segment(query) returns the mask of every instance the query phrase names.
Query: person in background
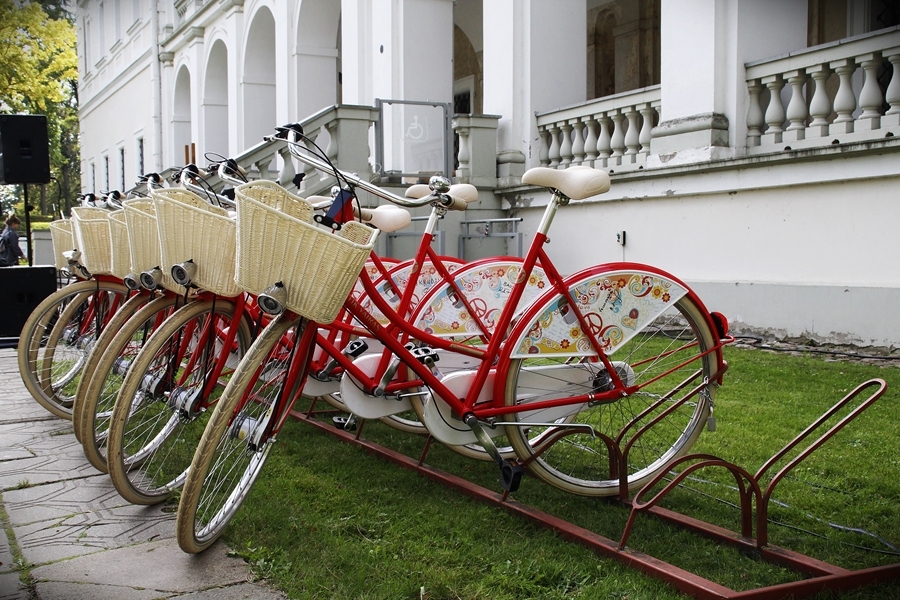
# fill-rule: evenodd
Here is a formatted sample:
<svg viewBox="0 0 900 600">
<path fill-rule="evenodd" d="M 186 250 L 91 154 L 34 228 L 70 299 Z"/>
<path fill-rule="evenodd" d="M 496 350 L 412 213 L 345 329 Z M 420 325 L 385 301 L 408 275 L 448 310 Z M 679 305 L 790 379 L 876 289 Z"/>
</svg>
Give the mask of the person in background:
<svg viewBox="0 0 900 600">
<path fill-rule="evenodd" d="M 7 218 L 5 227 L 0 235 L 0 239 L 4 243 L 0 243 L 0 247 L 4 250 L 0 255 L 0 267 L 10 266 L 14 266 L 18 264 L 20 258 L 25 256 L 19 245 L 17 231 L 21 221 L 15 215 L 11 215 Z"/>
</svg>

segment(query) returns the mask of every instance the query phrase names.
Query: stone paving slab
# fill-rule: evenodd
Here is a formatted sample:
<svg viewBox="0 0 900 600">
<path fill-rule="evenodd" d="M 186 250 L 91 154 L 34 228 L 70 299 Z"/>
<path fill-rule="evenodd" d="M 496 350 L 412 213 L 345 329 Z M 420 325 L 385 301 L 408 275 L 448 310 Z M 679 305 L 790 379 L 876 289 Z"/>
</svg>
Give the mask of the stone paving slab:
<svg viewBox="0 0 900 600">
<path fill-rule="evenodd" d="M 154 590 L 169 595 L 203 591 L 215 587 L 222 587 L 246 582 L 248 577 L 245 563 L 242 559 L 228 556 L 226 547 L 222 544 L 216 544 L 202 554 L 192 556 L 184 555 L 173 538 L 154 542 L 136 545 L 58 562 L 32 570 L 32 575 L 38 582 L 38 592 L 44 600 L 40 582 L 47 581 L 89 584 L 149 590 Z"/>
<path fill-rule="evenodd" d="M 10 547 L 8 537 L 4 528 L 0 526 L 0 574 L 11 572 L 15 569 L 14 560 Z"/>
<path fill-rule="evenodd" d="M 0 448 L 0 462 L 25 458 L 29 458 L 34 456 L 34 453 L 24 448 Z"/>
<path fill-rule="evenodd" d="M 115 586 L 65 582 L 45 582 L 36 584 L 36 591 L 42 600 L 158 600 L 167 596 L 155 590 L 139 590 L 132 587 Z"/>
<path fill-rule="evenodd" d="M 0 574 L 0 600 L 29 600 L 29 596 L 28 591 L 20 586 L 19 573 L 9 573 L 7 574 Z"/>
<path fill-rule="evenodd" d="M 254 584 L 246 583 L 233 586 L 208 590 L 202 592 L 194 593 L 173 597 L 173 600 L 284 600 L 284 595 L 278 592 L 266 588 L 259 584 Z"/>
<path fill-rule="evenodd" d="M 8 540 L 5 529 L 0 531 L 0 600 L 145 600 L 187 598 L 198 600 L 239 600 L 243 599 L 282 600 L 286 597 L 259 582 L 248 583 L 249 571 L 243 559 L 226 556 L 227 548 L 219 543 L 197 557 L 182 553 L 174 539 L 175 515 L 171 507 L 130 505 L 116 493 L 107 475 L 101 475 L 90 466 L 72 432 L 72 423 L 49 414 L 31 398 L 18 375 L 15 350 L 0 349 L 0 464 L 0 499 L 14 537 Z M 36 581 L 33 590 L 23 589 L 12 553 L 13 546 L 33 568 L 31 574 Z"/>
<path fill-rule="evenodd" d="M 62 456 L 44 455 L 7 462 L 0 464 L 0 491 L 6 491 L 26 485 L 35 485 L 67 479 L 82 478 L 95 475 L 96 471 L 83 456 Z"/>
<path fill-rule="evenodd" d="M 26 447 L 30 444 L 38 443 L 48 438 L 65 432 L 67 427 L 72 428 L 71 423 L 55 418 L 47 420 L 32 420 L 28 419 L 15 421 L 9 420 L 0 423 L 0 433 L 3 447 L 7 449 L 19 447 Z M 3 403 L 4 409 L 10 409 Z"/>
<path fill-rule="evenodd" d="M 145 507 L 125 503 L 109 508 L 83 509 L 52 519 L 14 526 L 18 546 L 25 559 L 34 564 L 40 564 L 112 548 L 116 548 L 142 542 L 174 537 L 174 512 L 165 512 L 162 506 Z M 16 512 L 18 516 L 27 515 L 28 511 L 20 512 L 13 508 L 6 508 L 10 512 Z"/>
<path fill-rule="evenodd" d="M 132 587 L 127 587 L 81 583 L 46 582 L 37 584 L 36 588 L 42 600 L 157 600 L 161 598 L 168 600 L 283 600 L 284 596 L 278 592 L 264 588 L 258 584 L 245 583 L 224 587 L 218 587 L 195 593 L 171 595 L 155 590 L 139 590 Z"/>
<path fill-rule="evenodd" d="M 11 523 L 15 526 L 24 525 L 41 521 L 65 519 L 75 514 L 96 512 L 101 510 L 132 506 L 117 493 L 106 475 L 96 475 L 88 478 L 59 481 L 18 490 L 11 490 L 4 493 L 4 500 L 8 503 L 7 514 Z"/>
</svg>

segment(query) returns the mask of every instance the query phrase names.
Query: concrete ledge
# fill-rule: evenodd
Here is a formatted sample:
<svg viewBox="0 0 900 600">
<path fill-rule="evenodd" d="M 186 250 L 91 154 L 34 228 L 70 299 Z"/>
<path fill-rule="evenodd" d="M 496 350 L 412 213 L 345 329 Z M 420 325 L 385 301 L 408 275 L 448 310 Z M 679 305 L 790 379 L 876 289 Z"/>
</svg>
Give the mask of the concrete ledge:
<svg viewBox="0 0 900 600">
<path fill-rule="evenodd" d="M 717 113 L 705 113 L 686 117 L 664 121 L 652 129 L 650 155 L 673 153 L 686 150 L 716 146 L 727 147 L 729 143 L 729 122 L 725 115 Z"/>
<path fill-rule="evenodd" d="M 893 318 L 881 318 L 877 315 L 882 311 L 893 313 L 900 305 L 900 289 L 851 286 L 799 285 L 753 282 L 694 282 L 687 282 L 701 298 L 709 310 L 721 312 L 728 318 L 732 333 L 762 334 L 780 338 L 807 337 L 818 342 L 867 346 L 892 347 L 892 340 L 900 339 L 900 320 Z"/>
</svg>

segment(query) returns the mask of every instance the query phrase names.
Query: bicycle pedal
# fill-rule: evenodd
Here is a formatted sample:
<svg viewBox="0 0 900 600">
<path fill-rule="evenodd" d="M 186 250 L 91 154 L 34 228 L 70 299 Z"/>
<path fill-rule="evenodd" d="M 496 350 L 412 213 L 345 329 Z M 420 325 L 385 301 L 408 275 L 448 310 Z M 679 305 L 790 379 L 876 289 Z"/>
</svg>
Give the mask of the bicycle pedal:
<svg viewBox="0 0 900 600">
<path fill-rule="evenodd" d="M 511 460 L 507 460 L 500 466 L 501 474 L 501 485 L 503 489 L 509 492 L 516 492 L 520 486 L 522 477 L 525 471 L 524 467 Z"/>
<path fill-rule="evenodd" d="M 437 351 L 430 347 L 418 347 L 412 349 L 411 353 L 420 363 L 425 364 L 433 363 L 439 361 L 440 357 Z"/>
<path fill-rule="evenodd" d="M 332 420 L 335 427 L 342 430 L 349 431 L 356 431 L 356 424 L 355 420 L 347 417 L 333 417 Z"/>
<path fill-rule="evenodd" d="M 366 342 L 360 338 L 349 343 L 343 351 L 343 353 L 347 356 L 355 358 L 359 356 L 367 350 L 368 350 L 368 346 Z"/>
</svg>

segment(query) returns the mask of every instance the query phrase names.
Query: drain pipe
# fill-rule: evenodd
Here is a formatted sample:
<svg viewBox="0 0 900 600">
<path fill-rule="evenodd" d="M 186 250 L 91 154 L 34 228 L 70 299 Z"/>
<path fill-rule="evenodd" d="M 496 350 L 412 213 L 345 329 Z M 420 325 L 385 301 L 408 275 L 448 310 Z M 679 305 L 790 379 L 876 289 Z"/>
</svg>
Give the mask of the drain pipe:
<svg viewBox="0 0 900 600">
<path fill-rule="evenodd" d="M 163 130 L 162 121 L 162 87 L 159 36 L 160 38 L 159 17 L 159 0 L 151 0 L 151 31 L 153 36 L 151 64 L 152 96 L 152 112 L 153 144 L 152 148 L 154 171 L 159 172 L 163 170 L 162 143 Z"/>
</svg>

